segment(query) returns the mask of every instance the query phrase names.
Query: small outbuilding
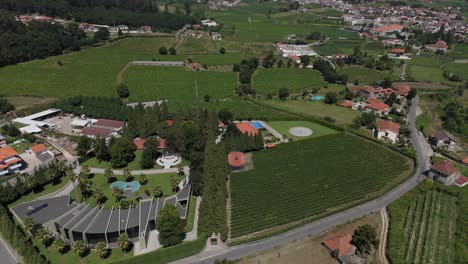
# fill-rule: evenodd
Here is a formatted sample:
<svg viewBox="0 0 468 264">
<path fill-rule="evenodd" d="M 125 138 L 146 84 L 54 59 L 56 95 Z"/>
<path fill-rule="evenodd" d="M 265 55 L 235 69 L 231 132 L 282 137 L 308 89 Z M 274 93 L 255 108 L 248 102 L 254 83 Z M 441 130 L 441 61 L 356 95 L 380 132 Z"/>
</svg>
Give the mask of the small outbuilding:
<svg viewBox="0 0 468 264">
<path fill-rule="evenodd" d="M 241 152 L 235 151 L 228 153 L 228 163 L 231 171 L 237 171 L 241 170 L 245 168 L 245 154 Z"/>
</svg>

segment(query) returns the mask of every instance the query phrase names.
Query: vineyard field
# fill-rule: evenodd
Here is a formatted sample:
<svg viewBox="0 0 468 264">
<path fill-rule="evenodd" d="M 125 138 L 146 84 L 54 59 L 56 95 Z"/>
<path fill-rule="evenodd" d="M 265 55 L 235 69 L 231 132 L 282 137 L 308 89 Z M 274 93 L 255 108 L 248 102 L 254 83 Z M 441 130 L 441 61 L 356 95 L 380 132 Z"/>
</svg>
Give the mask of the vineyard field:
<svg viewBox="0 0 468 264">
<path fill-rule="evenodd" d="M 325 83 L 322 78 L 319 71 L 309 69 L 287 68 L 261 68 L 256 71 L 253 78 L 254 87 L 257 93 L 264 94 L 277 94 L 279 89 L 285 87 L 292 91 L 299 91 L 302 89 L 314 87 L 322 87 Z"/>
<path fill-rule="evenodd" d="M 424 188 L 420 188 L 419 192 L 411 192 L 398 200 L 390 206 L 391 221 L 389 239 L 389 251 L 392 262 L 397 263 L 454 263 L 455 253 L 454 249 L 457 213 L 457 197 L 449 193 L 439 190 L 435 188 L 421 191 Z"/>
<path fill-rule="evenodd" d="M 447 56 L 443 55 L 434 55 L 430 54 L 432 55 L 426 55 L 414 56 L 410 62 L 409 63 L 410 65 L 427 67 L 436 68 L 442 68 L 443 65 L 452 61 L 452 59 Z"/>
<path fill-rule="evenodd" d="M 280 145 L 275 149 L 267 150 L 253 153 L 254 170 L 231 174 L 231 237 L 237 237 L 309 217 L 318 217 L 322 214 L 337 211 L 353 203 L 358 203 L 364 199 L 374 197 L 383 191 L 393 186 L 408 176 L 412 170 L 412 161 L 397 153 L 383 147 L 348 134 L 340 133 L 319 138 L 299 141 Z"/>
<path fill-rule="evenodd" d="M 110 43 L 105 47 L 125 50 L 131 52 L 147 54 L 159 54 L 159 48 L 163 47 L 169 48 L 174 46 L 176 42 L 174 37 L 127 37 Z"/>
</svg>

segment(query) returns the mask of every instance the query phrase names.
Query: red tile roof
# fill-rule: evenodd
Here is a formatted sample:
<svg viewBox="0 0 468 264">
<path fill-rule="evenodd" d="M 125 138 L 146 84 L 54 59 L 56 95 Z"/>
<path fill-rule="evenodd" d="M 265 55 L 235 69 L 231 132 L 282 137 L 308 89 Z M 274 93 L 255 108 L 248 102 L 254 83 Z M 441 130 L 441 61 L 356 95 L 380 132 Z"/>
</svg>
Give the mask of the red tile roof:
<svg viewBox="0 0 468 264">
<path fill-rule="evenodd" d="M 388 110 L 388 105 L 374 98 L 370 98 L 368 99 L 367 100 L 367 105 L 366 107 L 371 109 L 374 110 Z"/>
<path fill-rule="evenodd" d="M 448 47 L 447 43 L 444 41 L 440 40 L 438 41 L 434 44 L 428 45 L 430 47 L 442 49 L 447 49 Z"/>
<path fill-rule="evenodd" d="M 4 159 L 18 155 L 17 151 L 10 146 L 5 147 L 1 148 L 0 149 L 0 160 L 4 160 Z"/>
<path fill-rule="evenodd" d="M 463 163 L 466 165 L 468 165 L 468 157 L 467 157 L 463 159 L 462 162 Z"/>
<path fill-rule="evenodd" d="M 175 121 L 171 119 L 167 119 L 169 120 L 166 120 L 166 124 L 169 126 L 172 126 L 174 122 Z"/>
<path fill-rule="evenodd" d="M 245 163 L 245 157 L 244 153 L 240 152 L 230 152 L 228 155 L 228 162 L 230 166 L 236 167 L 240 167 L 244 165 Z"/>
<path fill-rule="evenodd" d="M 345 234 L 347 235 L 342 235 L 328 239 L 322 242 L 332 251 L 334 251 L 338 250 L 339 252 L 339 256 L 345 255 L 346 254 L 353 250 L 354 246 L 350 243 L 352 239 L 352 235 L 350 234 Z"/>
<path fill-rule="evenodd" d="M 404 27 L 402 25 L 396 24 L 390 24 L 392 25 L 381 26 L 383 27 L 372 28 L 371 31 L 388 32 L 399 30 L 403 29 Z"/>
<path fill-rule="evenodd" d="M 400 126 L 400 124 L 391 121 L 385 120 L 379 120 L 377 123 L 377 129 L 380 130 L 386 130 L 394 132 L 394 133 L 399 134 Z"/>
<path fill-rule="evenodd" d="M 462 175 L 461 174 L 455 182 L 459 185 L 463 187 L 464 186 L 468 184 L 468 178 Z"/>
<path fill-rule="evenodd" d="M 239 129 L 242 134 L 246 134 L 250 136 L 254 136 L 258 134 L 258 129 L 252 126 L 250 122 L 244 122 L 240 123 L 236 123 L 236 127 Z"/>
<path fill-rule="evenodd" d="M 167 147 L 167 144 L 165 139 L 163 138 L 159 138 L 159 148 L 163 149 Z"/>
<path fill-rule="evenodd" d="M 353 87 L 349 87 L 348 89 L 353 92 L 366 91 L 364 92 L 370 93 L 375 92 L 375 89 L 371 86 L 351 86 Z"/>
<path fill-rule="evenodd" d="M 275 148 L 278 146 L 274 143 L 267 143 L 266 146 L 266 148 L 271 149 L 271 148 Z"/>
<path fill-rule="evenodd" d="M 393 48 L 391 51 L 391 53 L 398 54 L 402 54 L 406 51 L 403 49 L 397 48 Z"/>
<path fill-rule="evenodd" d="M 353 106 L 353 102 L 351 101 L 344 101 L 339 104 L 339 105 L 343 107 L 351 107 Z"/>
<path fill-rule="evenodd" d="M 136 147 L 137 150 L 142 150 L 144 149 L 144 145 L 146 141 L 145 139 L 138 138 L 134 138 L 136 139 L 133 139 L 133 142 Z"/>
<path fill-rule="evenodd" d="M 83 135 L 100 137 L 105 138 L 109 137 L 113 132 L 112 130 L 103 128 L 95 127 L 84 127 L 81 132 Z"/>
<path fill-rule="evenodd" d="M 125 122 L 121 121 L 106 119 L 98 119 L 96 123 L 94 124 L 97 126 L 102 126 L 116 129 L 120 129 L 124 127 Z"/>
<path fill-rule="evenodd" d="M 459 173 L 459 171 L 458 169 L 454 167 L 453 163 L 450 161 L 443 161 L 443 162 L 431 165 L 431 169 L 439 172 L 443 174 L 448 176 L 453 174 L 455 173 Z"/>
<path fill-rule="evenodd" d="M 397 84 L 393 86 L 393 90 L 394 89 L 396 94 L 401 95 L 406 95 L 408 94 L 410 90 L 410 86 L 405 84 Z"/>
<path fill-rule="evenodd" d="M 36 144 L 38 145 L 34 145 L 30 147 L 30 150 L 35 153 L 42 152 L 42 151 L 46 151 L 47 149 L 47 147 L 43 144 Z"/>
</svg>

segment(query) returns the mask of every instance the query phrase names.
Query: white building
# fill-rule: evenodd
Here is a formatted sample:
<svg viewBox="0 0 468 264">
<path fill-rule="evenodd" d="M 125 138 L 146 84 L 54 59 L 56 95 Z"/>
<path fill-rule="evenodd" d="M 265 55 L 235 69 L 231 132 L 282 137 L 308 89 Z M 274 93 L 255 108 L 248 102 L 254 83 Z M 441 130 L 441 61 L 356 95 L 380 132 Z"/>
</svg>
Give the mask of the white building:
<svg viewBox="0 0 468 264">
<path fill-rule="evenodd" d="M 215 21 L 208 19 L 204 20 L 201 21 L 202 25 L 210 27 L 216 27 L 218 25 Z"/>
<path fill-rule="evenodd" d="M 392 141 L 390 142 L 395 143 L 398 139 L 399 132 L 400 128 L 400 124 L 391 121 L 385 120 L 379 120 L 377 123 L 376 127 L 374 130 L 374 135 L 379 139 Z"/>
<path fill-rule="evenodd" d="M 277 44 L 277 48 L 281 51 L 283 57 L 287 58 L 295 56 L 301 57 L 299 56 L 315 56 L 318 54 L 307 45 L 297 45 L 281 44 Z"/>
</svg>

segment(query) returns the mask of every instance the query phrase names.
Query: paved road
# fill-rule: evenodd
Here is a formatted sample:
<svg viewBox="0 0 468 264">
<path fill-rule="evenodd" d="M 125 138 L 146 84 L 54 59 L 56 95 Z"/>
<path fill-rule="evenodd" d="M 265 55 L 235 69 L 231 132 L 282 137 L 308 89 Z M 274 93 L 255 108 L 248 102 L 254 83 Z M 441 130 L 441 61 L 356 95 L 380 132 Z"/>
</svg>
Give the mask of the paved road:
<svg viewBox="0 0 468 264">
<path fill-rule="evenodd" d="M 340 225 L 364 216 L 373 212 L 377 212 L 415 187 L 424 179 L 422 172 L 426 171 L 429 167 L 429 159 L 425 151 L 428 147 L 424 139 L 418 132 L 415 125 L 417 105 L 419 101 L 418 96 L 412 100 L 412 106 L 408 115 L 409 127 L 412 132 L 411 138 L 413 146 L 417 152 L 418 166 L 415 175 L 405 182 L 381 197 L 369 202 L 305 225 L 296 229 L 287 232 L 267 239 L 231 247 L 207 254 L 203 252 L 194 256 L 174 262 L 175 263 L 211 263 L 216 260 L 227 259 L 234 260 L 266 250 L 311 235 L 317 235 L 328 230 Z"/>
<path fill-rule="evenodd" d="M 16 252 L 12 250 L 10 246 L 4 242 L 4 241 L 1 237 L 0 240 L 0 263 L 5 264 L 13 264 L 22 263 Z"/>
</svg>

